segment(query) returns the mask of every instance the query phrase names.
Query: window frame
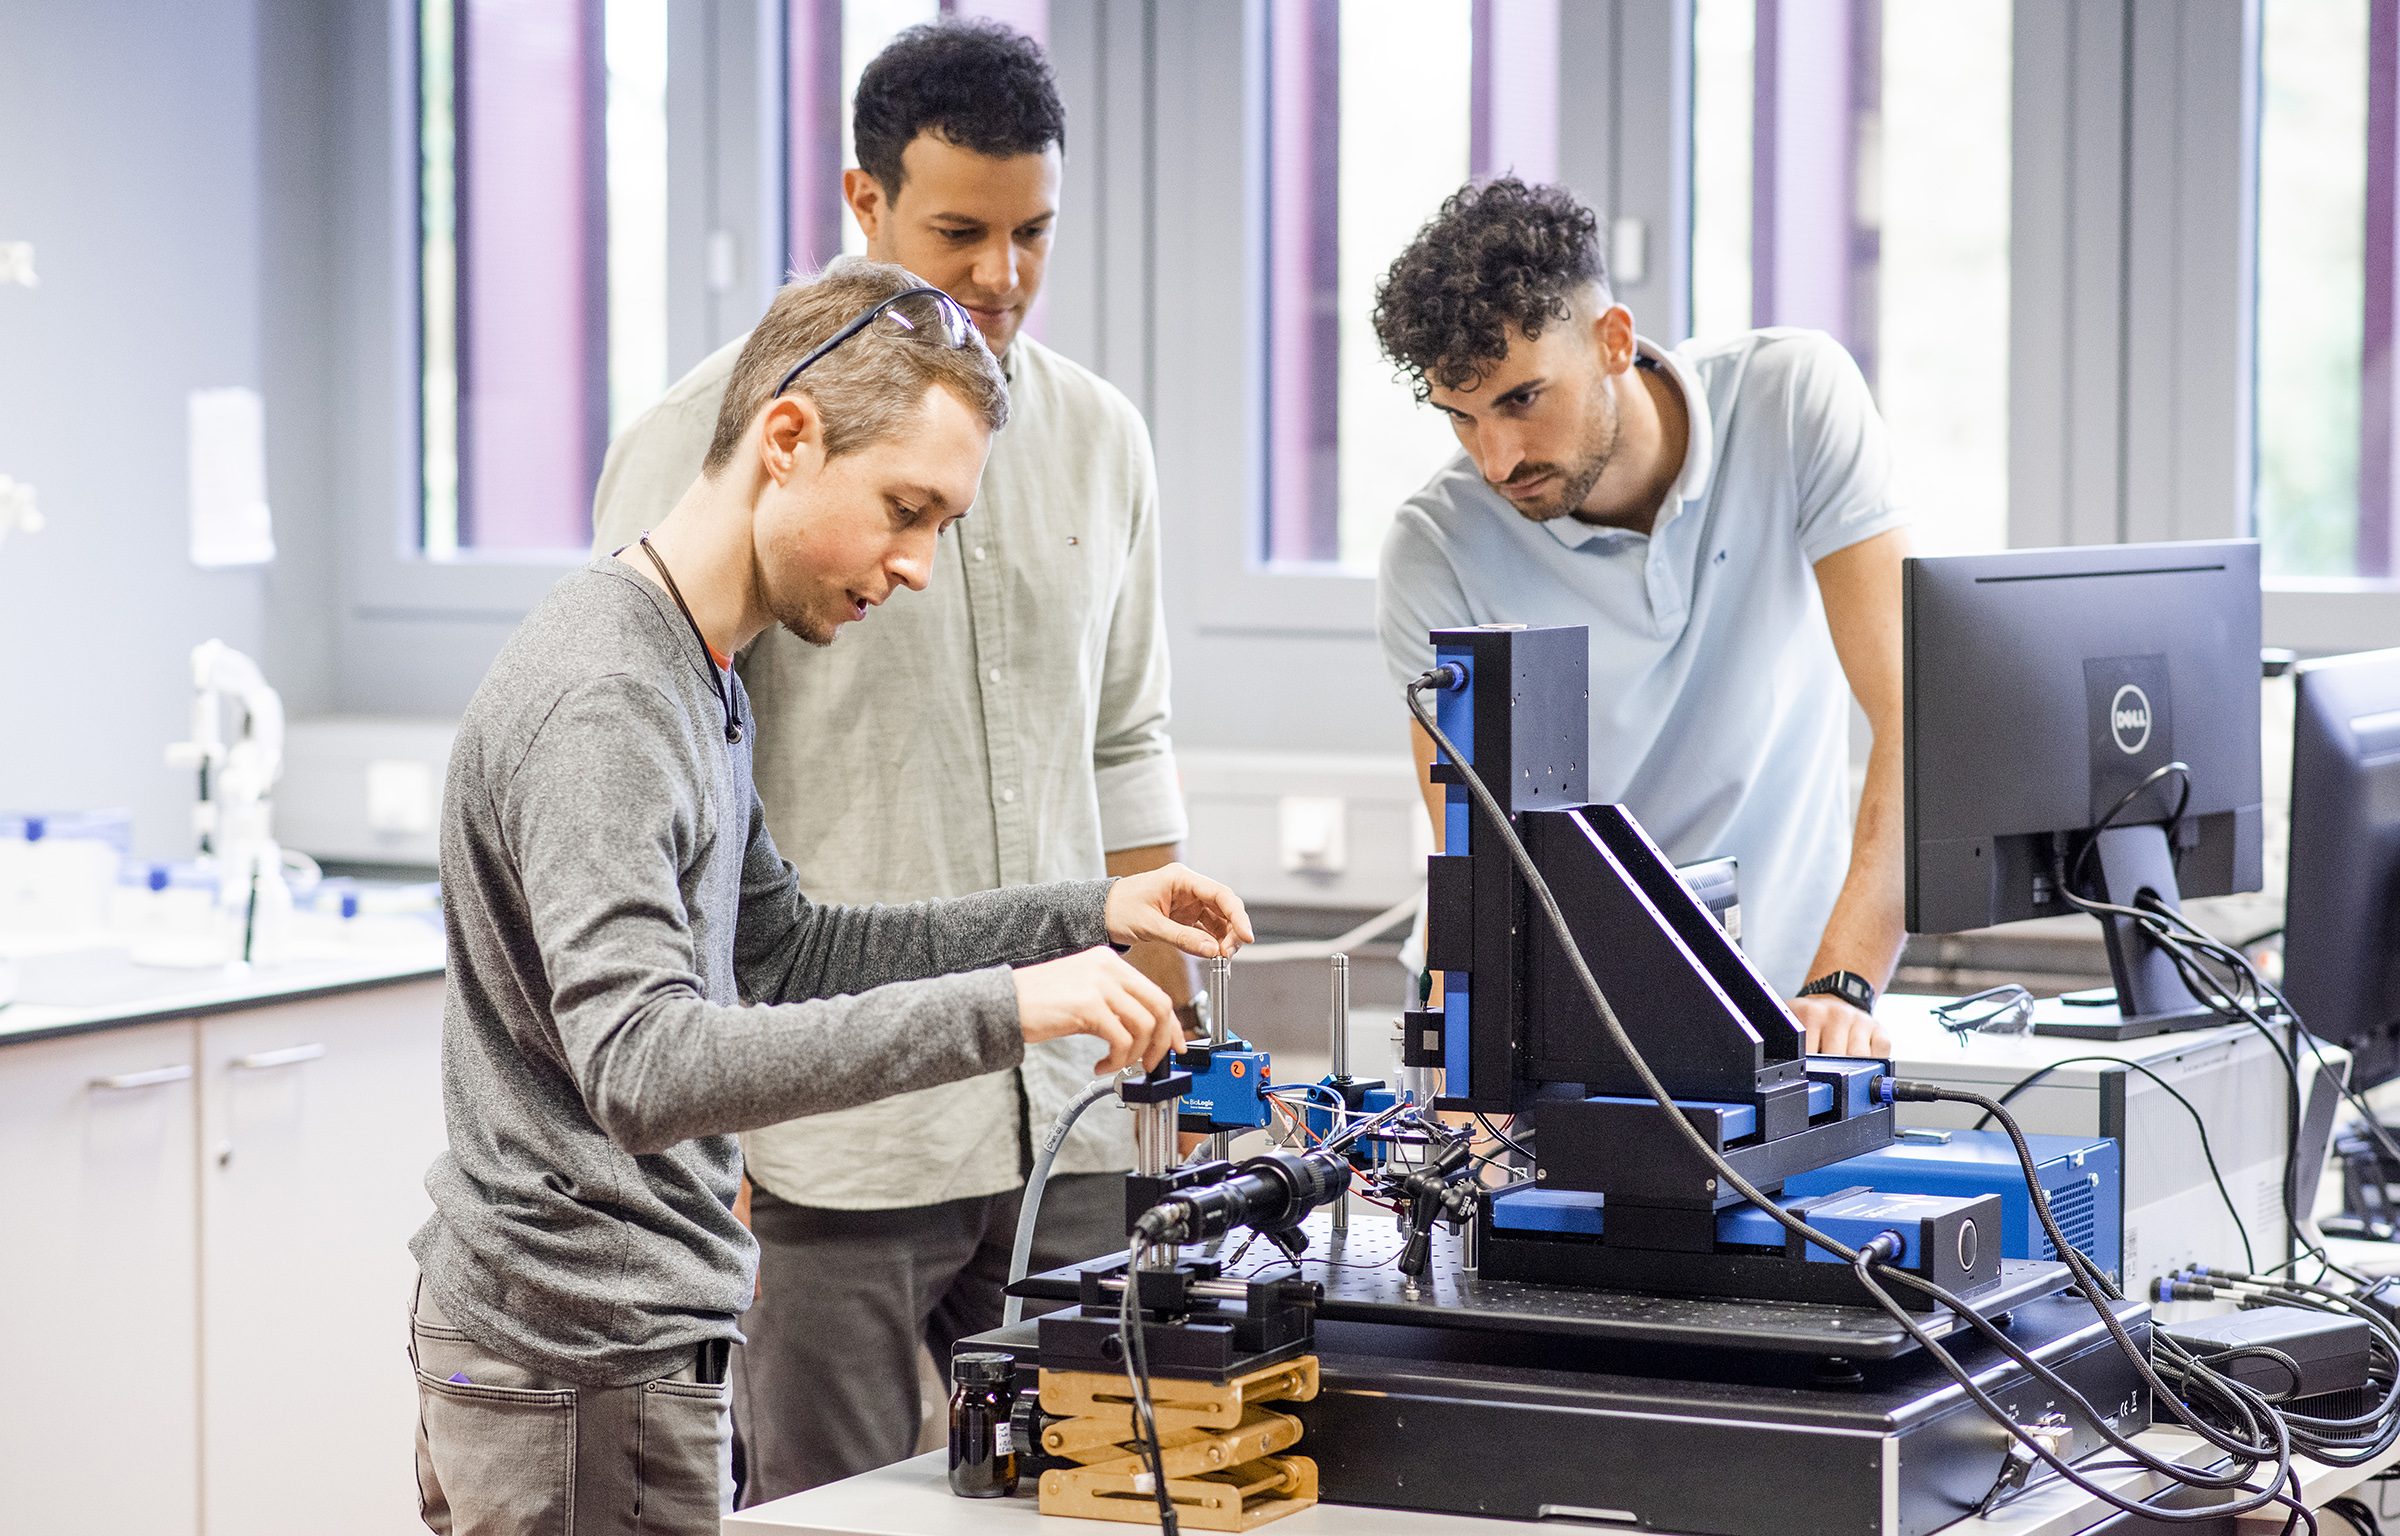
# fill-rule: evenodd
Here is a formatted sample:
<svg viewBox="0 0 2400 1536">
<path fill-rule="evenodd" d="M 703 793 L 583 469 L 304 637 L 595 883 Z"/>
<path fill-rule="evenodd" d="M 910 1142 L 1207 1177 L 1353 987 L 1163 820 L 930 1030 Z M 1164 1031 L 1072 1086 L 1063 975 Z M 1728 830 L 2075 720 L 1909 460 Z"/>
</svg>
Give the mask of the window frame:
<svg viewBox="0 0 2400 1536">
<path fill-rule="evenodd" d="M 1218 442 L 1240 442 L 1245 466 L 1236 507 L 1195 518 L 1190 557 L 1204 602 L 1197 621 L 1201 634 L 1373 637 L 1374 571 L 1325 561 L 1269 560 L 1270 479 L 1268 315 L 1271 123 L 1268 0 L 1248 0 L 1243 12 L 1239 138 L 1210 116 L 1208 70 L 1196 70 L 1161 81 L 1158 178 L 1185 190 L 1164 212 L 1192 212 L 1189 229 L 1161 233 L 1155 274 L 1160 356 L 1176 357 L 1186 307 L 1165 301 L 1178 293 L 1207 290 L 1211 270 L 1237 260 L 1244 279 L 1240 320 L 1246 343 L 1235 421 L 1221 394 L 1187 402 Z M 1511 12 L 1496 16 L 1492 0 L 1476 0 L 1475 36 L 1493 47 L 1476 69 L 1473 175 L 1510 167 L 1572 187 L 1609 221 L 1635 220 L 1648 257 L 1641 280 L 1623 284 L 1623 298 L 1680 341 L 1690 313 L 1691 198 L 1690 194 L 1691 0 L 1663 7 L 1640 0 L 1500 0 Z M 1507 111 L 1490 83 L 1495 59 L 1503 69 L 1542 59 L 1557 78 L 1534 114 Z M 1561 112 L 1567 79 L 1604 81 L 1605 106 L 1595 111 Z M 1163 398 L 1155 416 L 1161 435 L 1187 403 Z M 1227 164 L 1241 167 L 1239 186 L 1220 190 Z M 1192 345 L 1215 345 L 1197 326 Z M 1238 228 L 1238 245 L 1217 232 Z M 1179 397 L 1169 376 L 1160 387 Z"/>
<path fill-rule="evenodd" d="M 365 342 L 384 361 L 363 366 L 380 376 L 392 431 L 387 474 L 361 464 L 361 520 L 346 552 L 347 623 L 354 626 L 437 624 L 514 627 L 564 575 L 589 563 L 590 550 L 460 550 L 452 556 L 429 555 L 423 547 L 423 386 L 421 245 L 419 0 L 384 0 L 386 186 L 379 246 L 388 275 L 388 305 Z M 746 38 L 723 35 L 730 20 L 781 26 L 781 6 L 745 6 L 738 0 L 709 0 L 720 15 L 704 19 L 679 6 L 670 12 L 669 147 L 671 175 L 684 176 L 707 161 L 694 152 L 712 141 L 749 144 L 759 158 L 774 142 L 755 122 L 760 101 L 770 104 L 780 133 L 784 41 L 780 29 L 771 41 L 773 54 L 742 81 L 724 75 Z M 718 298 L 738 301 L 780 279 L 784 238 L 783 167 L 779 153 L 771 166 L 743 180 L 731 165 L 722 174 L 729 187 L 670 187 L 670 272 L 678 289 L 706 271 L 712 222 L 764 223 L 740 249 L 762 271 Z M 670 296 L 671 372 L 679 374 L 718 343 L 695 330 Z M 729 194 L 736 203 L 753 195 L 762 210 L 731 209 L 723 221 L 711 216 Z M 704 72 L 718 76 L 713 91 L 700 79 Z"/>
</svg>

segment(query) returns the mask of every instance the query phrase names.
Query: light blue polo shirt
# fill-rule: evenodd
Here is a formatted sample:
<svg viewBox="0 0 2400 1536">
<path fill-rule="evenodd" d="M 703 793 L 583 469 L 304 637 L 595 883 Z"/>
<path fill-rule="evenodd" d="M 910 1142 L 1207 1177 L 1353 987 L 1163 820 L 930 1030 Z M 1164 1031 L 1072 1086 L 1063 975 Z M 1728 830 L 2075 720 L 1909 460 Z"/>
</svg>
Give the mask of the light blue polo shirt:
<svg viewBox="0 0 2400 1536">
<path fill-rule="evenodd" d="M 1834 339 L 1812 330 L 1768 329 L 1669 351 L 1641 342 L 1678 385 L 1691 417 L 1686 460 L 1649 536 L 1562 519 L 1532 523 L 1487 485 L 1463 451 L 1400 509 L 1382 550 L 1378 587 L 1379 636 L 1395 681 L 1404 685 L 1434 664 L 1428 630 L 1482 623 L 1590 627 L 1590 798 L 1624 802 L 1675 863 L 1738 857 L 1743 950 L 1786 997 L 1803 983 L 1847 871 L 1851 839 L 1847 735 L 1850 691 L 1832 644 L 1812 564 L 1909 520 L 1892 497 L 1886 432 L 1856 364 Z"/>
</svg>

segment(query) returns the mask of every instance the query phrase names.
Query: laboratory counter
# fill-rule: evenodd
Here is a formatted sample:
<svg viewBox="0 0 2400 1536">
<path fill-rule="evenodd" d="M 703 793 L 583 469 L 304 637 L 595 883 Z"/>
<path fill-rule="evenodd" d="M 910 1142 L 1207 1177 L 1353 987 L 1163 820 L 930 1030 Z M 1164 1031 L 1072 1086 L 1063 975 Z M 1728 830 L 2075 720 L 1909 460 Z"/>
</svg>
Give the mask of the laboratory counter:
<svg viewBox="0 0 2400 1536">
<path fill-rule="evenodd" d="M 20 1376 L 43 1386 L 0 1402 L 0 1481 L 10 1489 L 7 1528 L 302 1536 L 332 1527 L 367 1536 L 422 1532 L 409 1456 L 416 1390 L 404 1349 L 410 1237 L 430 1211 L 423 1175 L 445 1143 L 439 1069 L 444 960 L 438 921 L 417 913 L 296 927 L 278 964 L 190 966 L 125 934 L 0 931 L 15 996 L 0 1016 L 0 1225 L 15 1261 L 0 1265 L 0 1314 L 27 1324 L 8 1332 Z"/>
<path fill-rule="evenodd" d="M 161 966 L 141 963 L 127 945 L 94 937 L 31 942 L 23 935 L 0 941 L 0 957 L 16 974 L 15 998 L 0 1004 L 0 1047 L 124 1027 L 173 1018 L 189 1019 L 436 978 L 444 971 L 440 930 L 418 923 L 395 923 L 383 927 L 371 938 L 314 944 L 276 965 Z"/>
</svg>

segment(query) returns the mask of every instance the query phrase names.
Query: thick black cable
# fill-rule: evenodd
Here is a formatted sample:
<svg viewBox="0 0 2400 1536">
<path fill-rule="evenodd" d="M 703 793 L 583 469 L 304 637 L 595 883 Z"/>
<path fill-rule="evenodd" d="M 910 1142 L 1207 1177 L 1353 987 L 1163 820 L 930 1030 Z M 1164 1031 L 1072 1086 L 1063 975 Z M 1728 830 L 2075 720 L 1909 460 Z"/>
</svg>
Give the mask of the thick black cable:
<svg viewBox="0 0 2400 1536">
<path fill-rule="evenodd" d="M 2325 1060 L 2320 1046 L 2277 988 L 2266 982 L 2244 953 L 2209 934 L 2154 894 L 2148 903 L 2132 907 L 2085 897 L 2073 888 L 2060 849 L 2052 847 L 2054 875 L 2062 896 L 2079 909 L 2097 917 L 2118 917 L 2135 922 L 2171 962 L 2195 999 L 2230 1023 L 2248 1023 L 2260 1032 L 2284 1067 L 2291 1090 L 2287 1106 L 2287 1169 L 2297 1160 L 2305 1089 L 2294 1054 L 2286 1050 L 2271 1026 L 2240 994 L 2271 998 L 2298 1038 L 2306 1040 L 2322 1071 L 2333 1078 L 2344 1097 L 2368 1124 L 2373 1136 L 2400 1163 L 2400 1147 L 2361 1096 Z M 2287 1176 L 2280 1195 L 2296 1253 L 2282 1268 L 2309 1258 L 2363 1287 L 2366 1278 L 2336 1262 L 2304 1226 L 2303 1215 L 2292 1207 L 2292 1182 Z M 2195 946 L 2226 967 L 2231 983 L 2222 985 L 2206 975 Z M 2130 794 L 2110 814 L 2130 802 Z"/>
<path fill-rule="evenodd" d="M 1476 1123 L 1490 1136 L 1521 1157 L 1531 1160 L 1533 1155 L 1515 1140 L 1492 1125 L 1483 1114 L 1478 1113 L 1473 1116 Z"/>
<path fill-rule="evenodd" d="M 1993 1114 L 2012 1141 L 2026 1177 L 2027 1188 L 2039 1222 L 2105 1326 L 2154 1393 L 2154 1402 L 2163 1398 L 2190 1427 L 2221 1450 L 2236 1456 L 2254 1455 L 2256 1447 L 2231 1442 L 2210 1425 L 2158 1376 L 2146 1352 L 2135 1345 L 2103 1297 L 2116 1300 L 2115 1288 L 2064 1235 L 2037 1175 L 2030 1145 L 2014 1116 L 1987 1096 L 1964 1091 L 1923 1085 L 1933 1100 L 1977 1104 Z M 2278 1418 L 2269 1415 L 2277 1437 L 2277 1462 L 2288 1471 L 2289 1433 Z"/>
<path fill-rule="evenodd" d="M 1168 1536 L 1175 1536 L 1180 1527 L 1163 1468 L 1163 1451 L 1153 1408 L 1143 1326 L 1139 1320 L 1138 1291 L 1140 1255 L 1150 1239 L 1137 1232 L 1130 1246 L 1119 1304 L 1118 1334 L 1132 1395 L 1133 1420 L 1138 1454 L 1147 1462 L 1157 1503 L 1161 1530 Z"/>
<path fill-rule="evenodd" d="M 1605 1032 L 1677 1133 L 1726 1184 L 1785 1228 L 1851 1264 L 1867 1294 L 1937 1361 L 2003 1430 L 2077 1486 L 2121 1510 L 2172 1523 L 2220 1518 L 2274 1502 L 2270 1492 L 2249 1505 L 2183 1510 L 2126 1500 L 2083 1479 L 2003 1410 L 1866 1271 L 1859 1252 L 1790 1213 L 1738 1172 L 1687 1119 L 1637 1048 L 1589 968 L 1553 893 L 1494 795 L 1420 702 L 1421 690 L 1443 684 L 1445 670 L 1465 681 L 1461 669 L 1437 667 L 1408 684 L 1404 695 L 1412 716 L 1457 768 L 1458 775 L 1500 838 L 1548 923 Z M 2126 1335 L 2113 1310 L 2080 1283 L 2085 1272 L 2068 1268 L 2119 1346 L 2156 1391 L 2164 1391 L 2143 1352 Z M 2172 1481 L 2193 1486 L 2223 1486 L 2195 1476 L 2192 1469 L 2157 1458 L 2128 1444 L 2119 1447 Z M 2229 1454 L 2240 1457 L 2244 1450 L 2206 1424 L 2193 1424 L 2194 1431 Z M 2277 1478 L 2270 1490 L 2289 1478 L 2288 1440 L 2281 1441 Z M 1972 1309 L 1954 1298 L 1956 1312 L 1972 1317 Z M 2075 1251 L 2062 1237 L 2053 1237 L 2067 1255 Z M 2020 1158 L 2029 1158 L 2019 1132 Z"/>
<path fill-rule="evenodd" d="M 2071 1065 L 2095 1062 L 2111 1063 L 2138 1072 L 2175 1099 L 2192 1118 L 2210 1175 L 2242 1242 L 2246 1261 L 2255 1269 L 2256 1259 L 2246 1224 L 2224 1180 L 2213 1151 L 2206 1124 L 2196 1107 L 2158 1073 L 2142 1064 L 2123 1057 L 2101 1054 L 2071 1056 L 2047 1065 L 2019 1080 L 1999 1096 L 1997 1103 L 2003 1106 L 2059 1069 Z M 1992 1115 L 1986 1112 L 1970 1129 L 1981 1131 L 1991 1122 Z"/>
</svg>

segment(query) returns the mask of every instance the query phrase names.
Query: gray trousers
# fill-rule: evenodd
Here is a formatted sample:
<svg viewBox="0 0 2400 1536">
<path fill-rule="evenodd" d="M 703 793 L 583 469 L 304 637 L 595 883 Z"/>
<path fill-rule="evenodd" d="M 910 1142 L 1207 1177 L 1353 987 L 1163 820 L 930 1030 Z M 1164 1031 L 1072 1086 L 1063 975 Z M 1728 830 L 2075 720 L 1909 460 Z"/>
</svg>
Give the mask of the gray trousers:
<svg viewBox="0 0 2400 1536">
<path fill-rule="evenodd" d="M 417 1375 L 419 1406 L 416 1459 L 422 1518 L 431 1530 L 451 1536 L 716 1536 L 720 1528 L 720 1460 L 728 1430 L 726 1386 L 702 1382 L 699 1359 L 667 1378 L 626 1388 L 594 1389 L 534 1371 L 490 1353 L 448 1323 L 419 1282 L 411 1309 L 410 1356 Z"/>
<path fill-rule="evenodd" d="M 914 1454 L 921 1414 L 916 1354 L 922 1342 L 946 1374 L 953 1342 L 999 1326 L 1019 1207 L 1017 1191 L 897 1210 L 848 1211 L 795 1205 L 753 1185 L 751 1217 L 762 1250 L 758 1299 L 740 1321 L 748 1342 L 733 1352 L 733 1402 L 745 1469 L 741 1499 L 745 1507 L 895 1462 Z M 1054 1175 L 1045 1189 L 1031 1266 L 1036 1272 L 1122 1251 L 1126 1243 L 1123 1174 Z M 1049 1308 L 1029 1303 L 1028 1316 Z"/>
</svg>

